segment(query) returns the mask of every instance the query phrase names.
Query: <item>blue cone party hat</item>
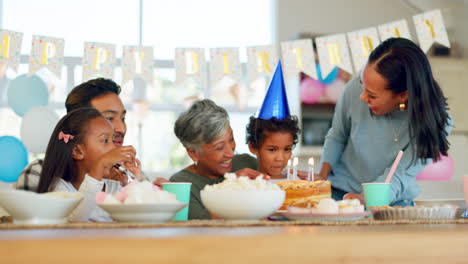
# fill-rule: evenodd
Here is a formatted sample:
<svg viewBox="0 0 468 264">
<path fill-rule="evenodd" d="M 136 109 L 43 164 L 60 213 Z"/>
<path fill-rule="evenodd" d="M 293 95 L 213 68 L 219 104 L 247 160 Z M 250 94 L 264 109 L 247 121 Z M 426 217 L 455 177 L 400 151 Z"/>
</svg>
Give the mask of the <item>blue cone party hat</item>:
<svg viewBox="0 0 468 264">
<path fill-rule="evenodd" d="M 259 113 L 258 118 L 265 120 L 269 120 L 270 118 L 275 117 L 278 119 L 283 119 L 291 114 L 290 113 L 285 87 L 281 65 L 281 61 L 279 61 L 266 95 L 263 102 Z"/>
</svg>

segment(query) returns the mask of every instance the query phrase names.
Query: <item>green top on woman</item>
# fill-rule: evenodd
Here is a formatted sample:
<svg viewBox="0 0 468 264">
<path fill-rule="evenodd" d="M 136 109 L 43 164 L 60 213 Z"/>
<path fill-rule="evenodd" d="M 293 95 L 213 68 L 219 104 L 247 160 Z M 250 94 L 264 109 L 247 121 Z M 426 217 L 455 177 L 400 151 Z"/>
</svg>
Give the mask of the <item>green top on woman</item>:
<svg viewBox="0 0 468 264">
<path fill-rule="evenodd" d="M 220 182 L 224 180 L 224 176 L 217 179 L 212 179 L 202 176 L 196 174 L 185 169 L 184 169 L 172 175 L 170 179 L 171 182 L 192 182 L 189 208 L 189 212 L 188 219 L 212 219 L 209 213 L 202 203 L 200 195 L 200 191 L 207 185 L 212 185 Z M 251 156 L 247 154 L 242 154 L 240 155 L 235 155 L 232 160 L 232 172 L 245 168 L 257 169 L 257 160 Z"/>
</svg>

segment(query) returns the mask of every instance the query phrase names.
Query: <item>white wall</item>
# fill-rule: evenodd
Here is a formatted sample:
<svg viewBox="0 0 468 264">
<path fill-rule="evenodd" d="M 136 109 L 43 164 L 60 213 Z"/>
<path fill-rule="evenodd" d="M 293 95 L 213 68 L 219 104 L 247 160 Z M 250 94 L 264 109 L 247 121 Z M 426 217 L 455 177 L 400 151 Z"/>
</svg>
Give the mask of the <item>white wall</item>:
<svg viewBox="0 0 468 264">
<path fill-rule="evenodd" d="M 425 0 L 421 1 L 413 0 L 352 0 L 277 0 L 278 27 L 276 38 L 277 42 L 288 40 L 294 38 L 297 33 L 312 33 L 320 36 L 323 35 L 337 33 L 344 33 L 375 26 L 401 19 L 406 19 L 408 23 L 413 40 L 417 40 L 412 16 L 427 11 L 435 9 L 441 9 L 443 18 L 446 25 L 450 41 L 456 43 L 460 46 L 460 54 L 468 55 L 468 32 L 465 27 L 468 23 L 468 2 L 460 0 L 443 1 L 437 0 Z"/>
</svg>

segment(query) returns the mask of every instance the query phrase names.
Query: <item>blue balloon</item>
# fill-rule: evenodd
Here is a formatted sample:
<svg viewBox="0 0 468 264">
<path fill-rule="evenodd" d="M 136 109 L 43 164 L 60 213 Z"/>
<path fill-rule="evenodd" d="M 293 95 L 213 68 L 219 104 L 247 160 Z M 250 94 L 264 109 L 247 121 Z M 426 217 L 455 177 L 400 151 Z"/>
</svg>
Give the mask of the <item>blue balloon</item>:
<svg viewBox="0 0 468 264">
<path fill-rule="evenodd" d="M 317 63 L 316 67 L 317 69 L 317 74 L 320 82 L 321 82 L 324 84 L 329 84 L 336 80 L 336 79 L 338 76 L 338 68 L 336 67 L 334 67 L 332 71 L 324 78 L 322 76 L 320 64 Z"/>
<path fill-rule="evenodd" d="M 0 139 L 0 181 L 9 182 L 16 182 L 21 172 L 26 166 L 28 163 L 28 153 L 25 146 L 20 140 L 15 137 L 9 136 L 2 136 Z"/>
<path fill-rule="evenodd" d="M 25 74 L 19 76 L 10 82 L 7 92 L 8 105 L 13 109 L 15 113 L 22 117 L 26 113 L 33 107 L 42 106 L 48 106 L 48 90 L 47 86 L 43 80 L 36 75 L 29 76 Z"/>
<path fill-rule="evenodd" d="M 270 118 L 275 117 L 278 119 L 283 119 L 291 114 L 290 113 L 282 71 L 281 62 L 279 61 L 266 95 L 262 104 L 258 118 L 265 120 L 269 120 Z"/>
</svg>

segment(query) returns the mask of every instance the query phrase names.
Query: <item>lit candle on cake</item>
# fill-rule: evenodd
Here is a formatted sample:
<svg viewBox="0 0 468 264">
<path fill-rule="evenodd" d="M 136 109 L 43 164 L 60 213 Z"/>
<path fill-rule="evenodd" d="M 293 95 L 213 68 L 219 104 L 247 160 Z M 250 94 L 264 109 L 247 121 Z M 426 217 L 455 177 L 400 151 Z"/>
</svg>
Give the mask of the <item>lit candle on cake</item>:
<svg viewBox="0 0 468 264">
<path fill-rule="evenodd" d="M 308 163 L 309 167 L 308 165 L 308 175 L 307 180 L 310 181 L 314 181 L 314 159 L 312 156 L 310 159 L 309 157 Z"/>
<path fill-rule="evenodd" d="M 291 160 L 288 160 L 287 165 L 287 179 L 288 181 L 291 180 L 291 175 L 290 171 L 291 167 Z"/>
<path fill-rule="evenodd" d="M 294 157 L 293 162 L 293 180 L 296 180 L 297 178 L 297 174 L 298 158 L 296 157 Z"/>
</svg>

